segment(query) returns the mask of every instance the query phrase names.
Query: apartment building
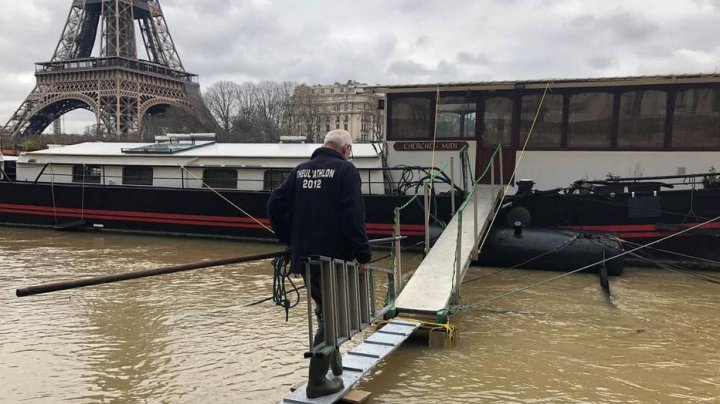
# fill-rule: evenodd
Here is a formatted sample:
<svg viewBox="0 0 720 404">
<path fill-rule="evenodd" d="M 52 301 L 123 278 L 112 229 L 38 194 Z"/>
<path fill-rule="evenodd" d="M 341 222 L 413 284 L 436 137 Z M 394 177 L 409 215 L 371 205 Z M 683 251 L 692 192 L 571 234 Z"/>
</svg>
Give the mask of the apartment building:
<svg viewBox="0 0 720 404">
<path fill-rule="evenodd" d="M 295 88 L 290 113 L 290 118 L 293 122 L 296 134 L 307 137 L 309 141 L 321 141 L 324 134 L 333 129 L 343 129 L 348 131 L 356 142 L 370 142 L 382 139 L 383 111 L 377 109 L 378 100 L 382 96 L 367 90 L 367 85 L 350 80 L 346 84 L 335 83 L 331 85 L 311 85 L 301 84 Z"/>
</svg>

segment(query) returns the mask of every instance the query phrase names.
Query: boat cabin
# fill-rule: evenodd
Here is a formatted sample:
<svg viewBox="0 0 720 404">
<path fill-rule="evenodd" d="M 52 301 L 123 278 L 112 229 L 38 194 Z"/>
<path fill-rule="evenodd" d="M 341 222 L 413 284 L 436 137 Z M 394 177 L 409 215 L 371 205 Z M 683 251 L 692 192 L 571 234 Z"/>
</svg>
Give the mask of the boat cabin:
<svg viewBox="0 0 720 404">
<path fill-rule="evenodd" d="M 243 144 L 217 143 L 209 136 L 181 135 L 169 135 L 157 139 L 156 143 L 128 143 L 90 142 L 23 153 L 17 159 L 16 181 L 54 183 L 98 184 L 106 186 L 146 186 L 176 188 L 210 188 L 228 190 L 269 191 L 280 185 L 293 168 L 310 157 L 320 144 L 285 143 L 281 144 Z M 363 192 L 367 194 L 384 194 L 381 152 L 379 145 L 363 144 L 353 144 L 353 162 L 359 169 L 363 182 Z"/>
<path fill-rule="evenodd" d="M 606 78 L 430 84 L 377 87 L 371 90 L 384 95 L 388 165 L 409 164 L 426 164 L 433 158 L 436 165 L 447 160 L 455 151 L 467 145 L 476 174 L 482 172 L 498 145 L 502 144 L 503 178 L 509 180 L 517 163 L 519 167 L 514 179 L 530 178 L 542 189 L 565 187 L 578 179 L 601 180 L 610 177 L 632 177 L 678 175 L 707 172 L 712 167 L 720 167 L 720 73 L 702 74 Z M 501 172 L 497 169 L 495 181 L 500 181 Z M 482 181 L 490 182 L 488 174 Z"/>
</svg>

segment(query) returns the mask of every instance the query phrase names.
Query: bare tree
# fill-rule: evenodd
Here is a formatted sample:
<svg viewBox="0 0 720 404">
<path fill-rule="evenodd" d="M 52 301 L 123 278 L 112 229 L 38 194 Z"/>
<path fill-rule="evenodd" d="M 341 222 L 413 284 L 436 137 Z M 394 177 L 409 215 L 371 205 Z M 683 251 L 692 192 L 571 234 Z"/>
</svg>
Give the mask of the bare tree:
<svg viewBox="0 0 720 404">
<path fill-rule="evenodd" d="M 374 107 L 379 104 L 377 103 L 383 96 L 374 93 L 372 97 L 374 101 L 372 108 L 369 115 L 371 121 L 370 124 L 370 141 L 384 141 L 384 122 L 385 124 L 384 115 L 384 110 L 379 108 Z"/>
<path fill-rule="evenodd" d="M 326 107 L 323 102 L 311 93 L 311 88 L 305 85 L 296 87 L 293 97 L 292 98 L 291 105 L 288 109 L 288 126 L 292 133 L 299 136 L 305 136 L 308 142 L 318 142 L 322 141 L 321 124 L 326 118 L 327 114 Z"/>
<path fill-rule="evenodd" d="M 219 81 L 210 86 L 206 91 L 203 98 L 208 109 L 221 128 L 222 132 L 219 136 L 220 140 L 229 140 L 230 134 L 233 128 L 233 124 L 241 111 L 242 105 L 241 95 L 243 94 L 242 87 L 236 83 L 229 81 Z"/>
<path fill-rule="evenodd" d="M 163 135 L 169 133 L 186 133 L 203 132 L 208 129 L 195 117 L 179 107 L 170 106 L 147 114 L 144 120 L 141 137 L 143 141 L 153 141 L 156 135 Z"/>
<path fill-rule="evenodd" d="M 264 81 L 257 84 L 248 82 L 238 86 L 239 113 L 235 116 L 230 136 L 233 141 L 250 142 L 277 142 L 282 134 L 287 133 L 286 120 L 287 109 L 290 103 L 289 101 L 295 84 L 290 82 L 279 83 L 270 81 Z"/>
</svg>

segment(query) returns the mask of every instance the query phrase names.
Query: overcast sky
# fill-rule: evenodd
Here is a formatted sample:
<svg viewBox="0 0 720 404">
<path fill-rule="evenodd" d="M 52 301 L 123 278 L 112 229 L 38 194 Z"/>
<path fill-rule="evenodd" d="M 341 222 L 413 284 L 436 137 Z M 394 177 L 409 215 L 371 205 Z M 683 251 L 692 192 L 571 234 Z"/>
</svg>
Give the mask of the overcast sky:
<svg viewBox="0 0 720 404">
<path fill-rule="evenodd" d="M 198 74 L 203 89 L 218 80 L 247 81 L 269 80 L 327 84 L 352 79 L 370 84 L 396 84 L 463 81 L 512 80 L 712 72 L 720 71 L 720 0 L 336 0 L 161 0 L 166 20 L 186 70 Z M 34 63 L 50 59 L 60 37 L 72 0 L 23 0 L 3 2 L 0 17 L 0 122 L 3 126 L 34 86 Z M 70 120 L 86 119 L 89 113 L 74 113 Z"/>
</svg>

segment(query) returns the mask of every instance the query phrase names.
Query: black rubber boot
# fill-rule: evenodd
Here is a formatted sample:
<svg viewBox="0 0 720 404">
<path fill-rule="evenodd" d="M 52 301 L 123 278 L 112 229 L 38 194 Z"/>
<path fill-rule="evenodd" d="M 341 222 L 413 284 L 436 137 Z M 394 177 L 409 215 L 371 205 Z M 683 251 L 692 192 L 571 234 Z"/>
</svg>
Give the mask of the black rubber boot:
<svg viewBox="0 0 720 404">
<path fill-rule="evenodd" d="M 333 375 L 338 376 L 342 375 L 343 372 L 342 357 L 341 353 L 338 347 L 336 347 L 334 352 L 332 356 L 333 358 L 331 362 L 331 367 Z"/>
<path fill-rule="evenodd" d="M 315 398 L 333 394 L 339 392 L 343 387 L 343 382 L 341 378 L 336 377 L 331 380 L 326 377 L 333 355 L 329 355 L 323 358 L 312 357 L 310 361 L 308 382 L 306 390 L 306 394 L 308 398 Z"/>
</svg>

